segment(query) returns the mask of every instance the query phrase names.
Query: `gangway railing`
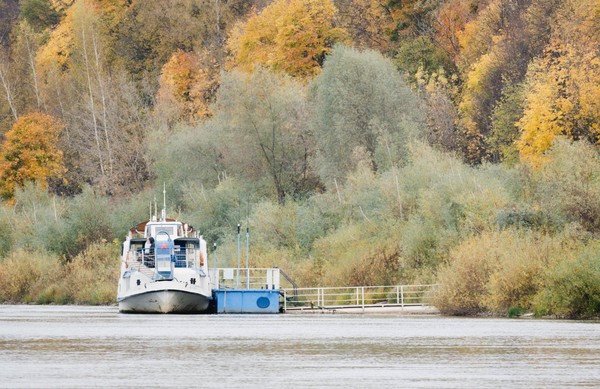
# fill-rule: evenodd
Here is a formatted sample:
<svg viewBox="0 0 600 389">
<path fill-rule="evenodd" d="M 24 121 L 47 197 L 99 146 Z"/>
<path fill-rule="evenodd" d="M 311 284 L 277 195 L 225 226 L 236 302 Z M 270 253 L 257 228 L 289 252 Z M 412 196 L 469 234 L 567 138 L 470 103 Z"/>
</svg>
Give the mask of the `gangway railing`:
<svg viewBox="0 0 600 389">
<path fill-rule="evenodd" d="M 276 268 L 210 268 L 209 273 L 213 289 L 260 289 L 279 290 L 280 286 L 280 270 Z"/>
<path fill-rule="evenodd" d="M 393 307 L 430 306 L 432 294 L 438 285 L 397 285 L 393 286 L 368 286 L 296 288 L 291 295 L 288 291 L 283 290 L 283 311 L 304 310 L 335 310 L 349 308 L 362 308 L 363 312 L 366 308 L 381 307 Z"/>
<path fill-rule="evenodd" d="M 298 286 L 295 281 L 282 270 L 280 268 L 279 272 L 281 276 L 282 277 L 291 285 L 292 289 L 292 296 L 296 296 L 298 295 L 297 290 L 298 290 Z"/>
</svg>

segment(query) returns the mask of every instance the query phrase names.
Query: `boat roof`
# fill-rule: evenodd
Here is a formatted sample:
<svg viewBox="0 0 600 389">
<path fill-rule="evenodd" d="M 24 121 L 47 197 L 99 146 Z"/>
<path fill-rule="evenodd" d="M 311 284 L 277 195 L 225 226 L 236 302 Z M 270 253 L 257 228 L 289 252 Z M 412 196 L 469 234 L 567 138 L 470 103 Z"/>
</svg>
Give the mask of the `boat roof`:
<svg viewBox="0 0 600 389">
<path fill-rule="evenodd" d="M 150 220 L 139 223 L 133 226 L 130 230 L 131 235 L 133 236 L 141 234 L 142 236 L 145 232 L 147 225 L 151 225 L 172 224 L 183 225 L 183 222 L 179 221 L 180 220 L 169 218 L 164 219 L 156 221 Z M 195 232 L 194 226 L 188 225 L 188 233 L 192 233 Z"/>
</svg>

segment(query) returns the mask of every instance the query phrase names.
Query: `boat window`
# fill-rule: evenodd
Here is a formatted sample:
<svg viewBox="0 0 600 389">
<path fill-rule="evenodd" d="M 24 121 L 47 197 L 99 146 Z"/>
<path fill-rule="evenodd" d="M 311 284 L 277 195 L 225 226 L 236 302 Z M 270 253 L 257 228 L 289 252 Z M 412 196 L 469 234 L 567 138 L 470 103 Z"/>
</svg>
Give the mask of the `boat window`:
<svg viewBox="0 0 600 389">
<path fill-rule="evenodd" d="M 137 251 L 145 246 L 142 244 L 132 243 L 130 247 L 130 250 L 133 251 Z"/>
<path fill-rule="evenodd" d="M 177 236 L 175 234 L 176 230 L 176 226 L 155 226 L 154 229 L 153 236 L 157 236 L 159 233 L 163 233 L 165 232 L 171 237 Z"/>
</svg>

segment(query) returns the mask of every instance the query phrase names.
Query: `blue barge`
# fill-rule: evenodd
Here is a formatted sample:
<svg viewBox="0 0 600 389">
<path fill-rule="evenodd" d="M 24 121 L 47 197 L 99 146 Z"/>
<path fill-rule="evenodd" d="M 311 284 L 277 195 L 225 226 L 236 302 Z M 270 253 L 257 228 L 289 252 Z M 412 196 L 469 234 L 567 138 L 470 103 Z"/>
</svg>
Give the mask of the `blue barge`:
<svg viewBox="0 0 600 389">
<path fill-rule="evenodd" d="M 213 313 L 222 314 L 276 314 L 281 312 L 281 295 L 279 285 L 279 269 L 275 268 L 257 269 L 218 268 L 209 270 L 211 280 L 213 284 L 212 294 L 213 300 Z"/>
</svg>

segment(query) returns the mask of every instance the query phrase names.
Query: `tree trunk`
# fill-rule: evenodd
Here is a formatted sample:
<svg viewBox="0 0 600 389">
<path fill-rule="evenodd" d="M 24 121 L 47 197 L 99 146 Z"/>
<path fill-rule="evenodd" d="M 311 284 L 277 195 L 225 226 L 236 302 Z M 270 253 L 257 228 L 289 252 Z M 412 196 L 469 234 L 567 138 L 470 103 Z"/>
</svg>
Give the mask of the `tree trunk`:
<svg viewBox="0 0 600 389">
<path fill-rule="evenodd" d="M 95 110 L 95 106 L 93 94 L 87 51 L 86 39 L 85 34 L 85 27 L 82 30 L 83 51 L 84 57 L 84 61 L 88 85 L 88 89 L 90 102 L 90 107 L 92 116 L 92 120 L 94 132 L 94 136 L 97 149 L 101 173 L 104 182 L 105 171 L 99 137 L 98 130 L 97 120 Z"/>
<path fill-rule="evenodd" d="M 17 112 L 12 95 L 9 83 L 5 73 L 1 67 L 0 68 L 0 82 L 2 83 L 7 99 L 9 106 L 15 121 L 19 118 Z"/>
</svg>

